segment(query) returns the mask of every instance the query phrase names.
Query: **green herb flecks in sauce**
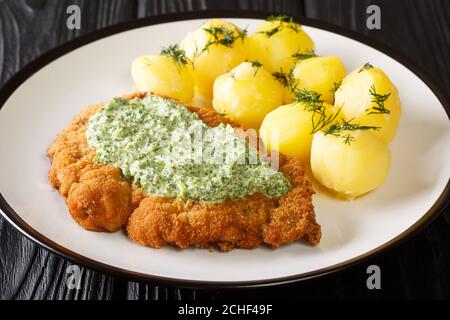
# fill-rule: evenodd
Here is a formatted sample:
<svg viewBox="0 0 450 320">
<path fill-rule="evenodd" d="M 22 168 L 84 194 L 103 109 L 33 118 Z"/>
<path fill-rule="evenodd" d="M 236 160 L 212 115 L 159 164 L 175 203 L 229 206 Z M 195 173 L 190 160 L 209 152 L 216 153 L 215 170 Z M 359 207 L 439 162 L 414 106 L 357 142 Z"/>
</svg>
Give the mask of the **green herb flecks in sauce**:
<svg viewBox="0 0 450 320">
<path fill-rule="evenodd" d="M 221 202 L 227 199 L 239 199 L 260 191 L 270 197 L 282 196 L 290 189 L 290 183 L 281 173 L 271 168 L 268 162 L 261 159 L 254 148 L 250 146 L 241 135 L 236 134 L 231 126 L 222 124 L 216 127 L 209 127 L 194 113 L 173 101 L 153 96 L 142 99 L 127 100 L 120 98 L 114 99 L 90 118 L 86 135 L 90 147 L 96 150 L 95 161 L 120 168 L 125 176 L 130 179 L 146 193 L 150 195 L 172 196 L 186 200 L 195 200 L 207 202 Z"/>
</svg>

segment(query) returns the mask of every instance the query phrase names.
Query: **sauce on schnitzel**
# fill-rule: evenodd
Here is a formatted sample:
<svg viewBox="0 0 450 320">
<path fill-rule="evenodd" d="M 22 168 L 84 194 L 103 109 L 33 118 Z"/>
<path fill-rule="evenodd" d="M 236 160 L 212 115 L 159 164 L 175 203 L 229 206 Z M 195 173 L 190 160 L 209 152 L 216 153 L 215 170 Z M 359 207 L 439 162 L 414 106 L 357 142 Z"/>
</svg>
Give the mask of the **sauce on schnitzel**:
<svg viewBox="0 0 450 320">
<path fill-rule="evenodd" d="M 120 98 L 113 99 L 103 108 L 90 117 L 86 134 L 89 146 L 96 151 L 95 162 L 120 168 L 125 176 L 131 180 L 149 195 L 174 196 L 184 200 L 196 200 L 212 203 L 218 203 L 228 199 L 241 199 L 258 192 L 263 193 L 270 197 L 281 197 L 291 188 L 290 182 L 280 172 L 270 167 L 270 163 L 259 155 L 255 147 L 251 146 L 243 136 L 239 134 L 229 125 L 221 124 L 215 127 L 208 126 L 193 112 L 172 100 L 150 95 L 142 99 L 136 98 L 131 100 Z"/>
</svg>

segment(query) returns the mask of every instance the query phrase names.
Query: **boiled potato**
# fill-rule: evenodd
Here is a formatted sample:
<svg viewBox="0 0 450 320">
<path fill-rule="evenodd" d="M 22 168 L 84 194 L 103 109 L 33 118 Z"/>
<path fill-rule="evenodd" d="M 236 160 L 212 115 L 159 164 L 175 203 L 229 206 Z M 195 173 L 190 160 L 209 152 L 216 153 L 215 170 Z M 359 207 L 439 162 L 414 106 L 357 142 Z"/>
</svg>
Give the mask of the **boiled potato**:
<svg viewBox="0 0 450 320">
<path fill-rule="evenodd" d="M 342 116 L 348 120 L 352 119 L 362 125 L 376 126 L 381 128 L 374 133 L 385 143 L 390 143 L 395 136 L 399 122 L 402 108 L 398 93 L 396 88 L 384 72 L 380 69 L 367 64 L 365 66 L 354 71 L 345 77 L 341 85 L 335 94 L 335 104 L 342 107 Z"/>
<path fill-rule="evenodd" d="M 198 29 L 193 32 L 188 34 L 180 44 L 185 51 L 189 59 L 193 61 L 194 69 L 194 74 L 196 90 L 203 96 L 207 98 L 212 98 L 213 84 L 218 76 L 227 72 L 245 60 L 246 56 L 245 48 L 246 36 L 245 32 L 233 24 L 219 19 L 214 19 L 206 22 Z"/>
<path fill-rule="evenodd" d="M 296 84 L 296 89 L 304 89 L 317 92 L 321 94 L 321 99 L 328 103 L 333 104 L 334 100 L 334 90 L 335 86 L 338 86 L 345 76 L 346 72 L 345 66 L 339 58 L 335 56 L 318 56 L 302 60 L 297 63 L 293 69 L 292 76 Z M 292 92 L 290 92 L 289 88 L 285 88 L 288 97 L 288 101 L 292 101 Z"/>
<path fill-rule="evenodd" d="M 353 137 L 349 143 L 345 143 L 342 136 L 326 135 L 322 132 L 315 133 L 312 143 L 311 152 L 311 166 L 314 177 L 324 186 L 348 198 L 354 198 L 375 189 L 383 183 L 388 173 L 390 165 L 390 151 L 386 145 L 382 140 L 375 136 L 372 130 L 359 130 L 348 133 Z"/>
<path fill-rule="evenodd" d="M 272 73 L 277 72 L 287 72 L 293 67 L 295 60 L 293 57 L 294 54 L 313 50 L 315 46 L 313 41 L 303 30 L 300 25 L 285 17 L 274 17 L 261 24 L 257 29 L 255 33 L 248 38 L 248 42 L 249 60 L 258 60 L 263 64 L 267 71 Z"/>
<path fill-rule="evenodd" d="M 320 125 L 320 115 L 307 110 L 307 105 L 303 102 L 280 106 L 265 116 L 259 132 L 261 138 L 267 150 L 274 150 L 286 155 L 301 159 L 304 163 L 308 162 L 310 153 L 311 143 L 313 135 L 313 123 Z M 338 112 L 334 106 L 324 103 L 325 114 L 329 116 Z M 331 122 L 322 128 L 325 129 L 334 122 Z"/>
<path fill-rule="evenodd" d="M 185 64 L 180 64 L 170 57 L 161 55 L 159 56 L 141 56 L 137 58 L 132 62 L 131 73 L 137 89 L 140 91 L 149 91 L 159 95 L 164 96 L 178 100 L 182 102 L 188 102 L 192 99 L 194 91 L 194 77 L 192 67 L 189 63 Z"/>
<path fill-rule="evenodd" d="M 258 128 L 266 115 L 268 113 L 282 104 L 283 91 L 281 85 L 261 66 L 256 66 L 250 62 L 244 62 L 227 73 L 217 78 L 214 84 L 213 106 L 216 111 L 237 122 L 248 128 Z"/>
</svg>

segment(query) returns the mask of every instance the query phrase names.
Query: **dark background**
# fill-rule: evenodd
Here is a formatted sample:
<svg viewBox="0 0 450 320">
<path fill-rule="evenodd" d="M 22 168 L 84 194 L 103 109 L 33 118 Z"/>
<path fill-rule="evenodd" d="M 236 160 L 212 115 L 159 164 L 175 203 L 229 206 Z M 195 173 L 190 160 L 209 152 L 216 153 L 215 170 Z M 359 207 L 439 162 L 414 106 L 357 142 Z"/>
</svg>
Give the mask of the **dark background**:
<svg viewBox="0 0 450 320">
<path fill-rule="evenodd" d="M 450 95 L 450 1 L 444 0 L 361 1 L 351 0 L 280 0 L 240 0 L 230 1 L 208 0 L 33 0 L 0 0 L 0 86 L 22 67 L 45 52 L 79 36 L 108 26 L 142 17 L 178 12 L 222 9 L 260 11 L 298 15 L 331 23 L 357 32 L 379 41 L 408 57 L 424 70 Z M 136 283 L 116 278 L 83 268 L 81 290 L 69 290 L 65 284 L 69 262 L 43 249 L 26 238 L 0 217 L 0 299 L 214 299 L 244 297 L 273 299 L 278 298 L 335 298 L 339 299 L 352 298 L 450 298 L 450 211 L 448 207 L 441 216 L 414 238 L 389 251 L 366 262 L 338 273 L 321 278 L 284 286 L 240 291 L 207 291 L 157 287 L 149 283 Z M 368 290 L 366 286 L 366 267 L 371 264 L 378 264 L 381 269 L 382 290 Z M 75 3 L 81 7 L 81 30 L 70 31 L 66 27 L 66 7 Z M 381 30 L 367 30 L 366 25 L 366 7 L 372 3 L 381 7 Z"/>
</svg>

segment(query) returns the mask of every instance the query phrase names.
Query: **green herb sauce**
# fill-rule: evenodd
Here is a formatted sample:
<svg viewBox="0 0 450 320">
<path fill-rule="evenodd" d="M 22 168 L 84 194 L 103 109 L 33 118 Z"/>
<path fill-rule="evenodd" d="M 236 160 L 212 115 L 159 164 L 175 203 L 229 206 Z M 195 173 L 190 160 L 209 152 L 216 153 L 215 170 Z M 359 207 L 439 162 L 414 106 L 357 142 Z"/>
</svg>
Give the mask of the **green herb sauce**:
<svg viewBox="0 0 450 320">
<path fill-rule="evenodd" d="M 290 189 L 290 183 L 281 173 L 271 168 L 269 162 L 263 160 L 241 135 L 237 134 L 231 126 L 222 124 L 216 127 L 209 127 L 194 113 L 173 101 L 150 95 L 143 99 L 128 100 L 117 97 L 90 117 L 86 135 L 90 147 L 96 150 L 94 161 L 120 168 L 124 175 L 149 195 L 172 196 L 186 200 L 193 200 L 216 203 L 229 199 L 239 199 L 260 191 L 270 197 L 282 196 Z"/>
</svg>

